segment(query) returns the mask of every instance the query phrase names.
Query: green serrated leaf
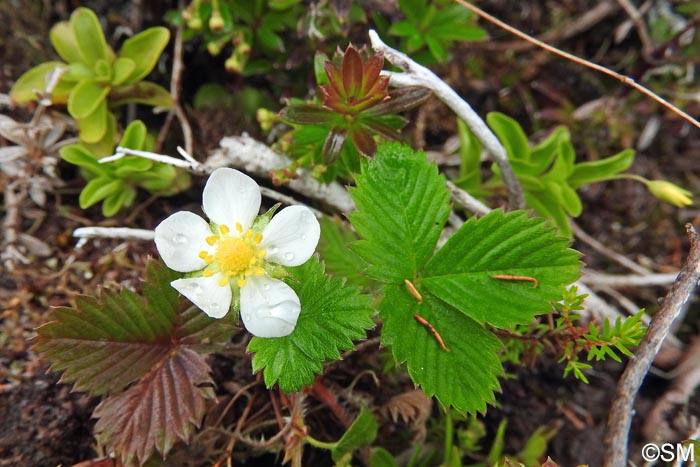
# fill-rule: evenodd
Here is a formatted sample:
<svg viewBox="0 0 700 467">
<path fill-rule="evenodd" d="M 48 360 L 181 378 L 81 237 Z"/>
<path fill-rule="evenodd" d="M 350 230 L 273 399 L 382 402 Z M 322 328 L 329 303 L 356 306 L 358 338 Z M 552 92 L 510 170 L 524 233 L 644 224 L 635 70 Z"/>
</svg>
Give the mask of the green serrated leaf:
<svg viewBox="0 0 700 467">
<path fill-rule="evenodd" d="M 249 342 L 248 351 L 255 353 L 253 360 L 253 371 L 263 370 L 265 382 L 269 388 L 278 381 L 281 390 L 288 392 L 298 391 L 304 386 L 313 383 L 314 375 L 321 372 L 325 362 L 339 359 L 341 351 L 353 349 L 353 340 L 365 338 L 365 330 L 373 326 L 372 316 L 373 312 L 369 305 L 370 297 L 360 294 L 358 288 L 344 285 L 342 280 L 332 279 L 324 274 L 324 269 L 316 256 L 303 265 L 295 268 L 289 268 L 290 276 L 287 282 L 296 292 L 301 302 L 301 313 L 294 330 L 289 336 L 271 339 L 255 337 Z"/>
<path fill-rule="evenodd" d="M 449 214 L 449 194 L 445 187 L 444 177 L 438 174 L 437 166 L 429 163 L 423 153 L 415 153 L 410 147 L 394 143 L 379 145 L 376 157 L 364 166 L 361 174 L 356 177 L 356 187 L 351 188 L 350 192 L 359 211 L 351 213 L 348 217 L 362 239 L 353 245 L 353 251 L 370 264 L 367 270 L 368 276 L 389 283 L 402 283 L 407 279 L 412 279 L 431 256 L 443 226 Z"/>
<path fill-rule="evenodd" d="M 336 463 L 346 454 L 358 448 L 371 445 L 374 441 L 377 435 L 378 423 L 371 410 L 363 407 L 358 416 L 352 424 L 337 443 L 335 447 L 332 451 L 332 458 Z"/>
<path fill-rule="evenodd" d="M 567 285 L 579 278 L 579 253 L 568 248 L 570 240 L 556 235 L 554 230 L 542 219 L 528 217 L 528 213 L 524 211 L 514 211 L 506 214 L 497 210 L 481 218 L 472 218 L 463 225 L 434 256 L 425 268 L 421 282 L 427 290 L 480 323 L 488 323 L 497 327 L 508 328 L 516 324 L 530 323 L 536 314 L 546 313 L 551 310 L 551 302 L 561 299 L 561 284 Z M 524 276 L 536 279 L 537 285 L 527 281 L 496 279 L 495 275 Z"/>
<path fill-rule="evenodd" d="M 14 102 L 21 103 L 37 100 L 37 92 L 44 92 L 46 89 L 48 78 L 57 67 L 66 65 L 61 62 L 55 61 L 50 61 L 32 68 L 20 76 L 10 91 L 10 97 Z"/>
<path fill-rule="evenodd" d="M 387 285 L 383 290 L 384 297 L 380 305 L 380 316 L 384 321 L 381 338 L 384 345 L 390 347 L 397 362 L 406 362 L 408 371 L 413 381 L 422 387 L 427 396 L 435 395 L 444 406 L 451 406 L 462 412 L 484 412 L 487 403 L 494 403 L 494 391 L 499 389 L 498 376 L 503 372 L 497 353 L 501 346 L 500 341 L 486 329 L 464 314 L 432 296 L 426 289 L 418 287 L 424 299 L 421 304 L 408 292 L 405 286 L 401 285 Z M 442 348 L 436 337 L 427 326 L 420 323 L 413 315 L 418 315 L 436 331 L 449 351 Z"/>
<path fill-rule="evenodd" d="M 146 77 L 154 68 L 161 54 L 169 42 L 170 37 L 170 33 L 168 29 L 164 27 L 152 27 L 141 32 L 126 40 L 123 45 L 120 51 L 120 57 L 132 60 L 135 65 L 135 67 L 124 83 L 129 84 L 135 83 Z"/>
<path fill-rule="evenodd" d="M 367 263 L 349 248 L 350 244 L 357 240 L 357 236 L 339 219 L 325 216 L 320 220 L 321 230 L 321 236 L 318 247 L 321 257 L 325 264 L 327 272 L 337 278 L 346 278 L 348 284 L 365 287 L 369 284 L 369 280 L 366 276 L 365 271 L 367 267 Z"/>
</svg>

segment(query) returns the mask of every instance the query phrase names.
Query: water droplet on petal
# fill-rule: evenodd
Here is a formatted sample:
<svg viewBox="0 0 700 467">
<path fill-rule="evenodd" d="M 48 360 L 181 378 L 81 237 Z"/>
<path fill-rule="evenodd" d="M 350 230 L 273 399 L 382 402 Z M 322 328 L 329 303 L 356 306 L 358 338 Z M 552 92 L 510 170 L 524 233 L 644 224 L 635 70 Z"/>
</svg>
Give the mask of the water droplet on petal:
<svg viewBox="0 0 700 467">
<path fill-rule="evenodd" d="M 195 294 L 200 294 L 202 293 L 202 289 L 200 285 L 196 283 L 192 283 L 191 285 L 190 283 L 190 290 Z"/>
<path fill-rule="evenodd" d="M 279 248 L 275 246 L 272 246 L 268 248 L 268 254 L 276 254 L 278 252 Z"/>
<path fill-rule="evenodd" d="M 266 283 L 263 285 L 263 289 L 267 291 L 270 289 L 270 285 Z"/>
<path fill-rule="evenodd" d="M 239 193 L 244 194 L 242 193 L 246 193 L 247 189 L 247 187 L 243 184 L 241 184 L 238 188 Z"/>
<path fill-rule="evenodd" d="M 307 235 L 306 234 L 302 234 L 300 238 L 302 239 L 300 240 L 305 240 L 307 239 Z"/>
<path fill-rule="evenodd" d="M 252 319 L 252 315 L 248 313 L 244 315 L 243 316 L 243 320 L 246 321 L 250 321 Z"/>
<path fill-rule="evenodd" d="M 287 300 L 281 302 L 276 305 L 269 308 L 269 315 L 287 323 L 293 326 L 296 324 L 296 321 L 300 312 L 300 305 L 294 301 Z"/>
<path fill-rule="evenodd" d="M 187 243 L 188 239 L 186 235 L 179 233 L 175 235 L 173 239 L 174 243 L 179 244 L 183 244 Z"/>
<path fill-rule="evenodd" d="M 289 261 L 293 260 L 295 256 L 294 253 L 290 252 L 286 252 L 284 255 L 285 260 Z"/>
</svg>

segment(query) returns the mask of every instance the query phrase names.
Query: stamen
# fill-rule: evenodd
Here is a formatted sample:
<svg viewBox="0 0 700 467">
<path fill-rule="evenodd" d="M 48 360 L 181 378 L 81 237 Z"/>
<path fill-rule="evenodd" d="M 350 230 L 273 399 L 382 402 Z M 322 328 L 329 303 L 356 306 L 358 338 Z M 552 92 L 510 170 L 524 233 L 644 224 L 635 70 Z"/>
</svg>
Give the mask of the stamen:
<svg viewBox="0 0 700 467">
<path fill-rule="evenodd" d="M 246 280 L 244 279 L 239 279 L 237 283 L 240 289 L 246 285 Z"/>
<path fill-rule="evenodd" d="M 215 273 L 210 269 L 208 268 L 203 271 L 203 276 L 206 277 L 210 277 Z"/>
<path fill-rule="evenodd" d="M 237 222 L 235 226 L 236 230 L 240 233 L 244 232 L 243 231 L 243 229 L 241 224 Z"/>
<path fill-rule="evenodd" d="M 219 281 L 219 286 L 225 286 L 229 284 L 229 282 L 227 278 L 221 278 Z"/>
<path fill-rule="evenodd" d="M 252 232 L 249 230 L 248 229 L 245 233 L 245 238 L 246 240 L 250 240 L 252 237 Z"/>
<path fill-rule="evenodd" d="M 261 233 L 257 233 L 254 238 L 255 243 L 258 244 L 262 241 L 263 237 Z"/>
<path fill-rule="evenodd" d="M 208 255 L 209 257 L 209 253 L 206 251 L 200 251 L 198 254 L 199 258 L 204 260 L 205 259 L 206 259 Z"/>
<path fill-rule="evenodd" d="M 211 246 L 215 246 L 213 245 L 218 242 L 219 238 L 219 236 L 217 235 L 213 235 L 206 237 L 205 241 Z"/>
<path fill-rule="evenodd" d="M 266 250 L 262 250 L 262 249 L 257 252 L 257 256 L 260 258 L 264 258 L 266 254 Z"/>
<path fill-rule="evenodd" d="M 214 259 L 212 255 L 208 255 L 206 256 L 208 257 L 204 258 L 205 262 L 209 265 L 213 263 Z"/>
<path fill-rule="evenodd" d="M 229 227 L 223 224 L 219 226 L 219 231 L 220 229 L 221 234 L 225 235 L 229 233 L 230 231 Z"/>
<path fill-rule="evenodd" d="M 260 267 L 257 267 L 255 270 L 255 274 L 259 276 L 264 275 L 265 271 L 264 268 Z"/>
</svg>

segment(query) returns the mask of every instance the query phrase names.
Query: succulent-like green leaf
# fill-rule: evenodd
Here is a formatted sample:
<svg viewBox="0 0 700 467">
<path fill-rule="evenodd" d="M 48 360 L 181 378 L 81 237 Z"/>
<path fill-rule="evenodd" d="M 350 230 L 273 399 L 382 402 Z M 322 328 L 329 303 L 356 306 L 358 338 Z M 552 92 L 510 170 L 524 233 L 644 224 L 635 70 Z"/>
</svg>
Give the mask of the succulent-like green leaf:
<svg viewBox="0 0 700 467">
<path fill-rule="evenodd" d="M 119 145 L 122 147 L 139 150 L 143 149 L 144 144 L 147 136 L 147 127 L 141 120 L 135 120 L 130 123 L 125 130 Z"/>
<path fill-rule="evenodd" d="M 108 176 L 106 177 L 98 177 L 91 180 L 88 183 L 81 192 L 79 198 L 79 204 L 82 209 L 86 209 L 113 194 L 119 191 L 122 185 L 122 181 Z"/>
<path fill-rule="evenodd" d="M 102 85 L 91 79 L 87 79 L 77 84 L 70 95 L 68 103 L 68 112 L 76 119 L 82 119 L 87 117 L 94 113 L 99 106 L 103 103 L 111 88 Z"/>
<path fill-rule="evenodd" d="M 367 271 L 368 276 L 389 283 L 403 283 L 405 279 L 413 279 L 432 254 L 443 226 L 449 214 L 449 194 L 446 189 L 444 177 L 438 174 L 437 166 L 429 163 L 423 153 L 414 153 L 409 147 L 394 143 L 379 145 L 376 157 L 363 166 L 362 174 L 356 177 L 356 187 L 349 189 L 359 211 L 349 214 L 349 218 L 362 239 L 353 246 L 353 250 L 370 264 Z"/>
<path fill-rule="evenodd" d="M 51 29 L 49 35 L 51 43 L 58 54 L 63 60 L 69 64 L 78 63 L 82 63 L 82 57 L 80 53 L 73 29 L 72 25 L 67 21 L 63 21 L 54 25 Z"/>
<path fill-rule="evenodd" d="M 508 154 L 511 159 L 519 159 L 530 160 L 530 149 L 528 139 L 521 127 L 514 119 L 498 112 L 492 112 L 487 115 L 487 122 L 506 149 Z"/>
<path fill-rule="evenodd" d="M 172 106 L 172 97 L 169 92 L 160 85 L 147 81 L 142 81 L 134 84 L 128 84 L 113 88 L 109 97 L 111 107 L 114 107 L 131 103 L 136 103 L 158 107 L 168 108 Z"/>
<path fill-rule="evenodd" d="M 494 391 L 499 389 L 498 376 L 503 372 L 497 353 L 501 347 L 500 341 L 490 332 L 466 315 L 435 298 L 424 289 L 418 286 L 424 302 L 420 303 L 408 292 L 405 285 L 386 285 L 383 290 L 384 297 L 380 305 L 380 316 L 384 322 L 382 329 L 382 343 L 390 348 L 397 362 L 406 362 L 408 372 L 415 383 L 420 385 L 428 397 L 435 395 L 444 406 L 452 406 L 463 412 L 484 411 L 487 403 L 494 403 Z M 429 327 L 433 328 L 444 344 L 444 349 Z M 418 315 L 426 324 L 422 324 L 414 315 Z"/>
<path fill-rule="evenodd" d="M 113 75 L 111 83 L 112 86 L 118 86 L 124 84 L 127 80 L 134 72 L 136 67 L 136 63 L 132 60 L 128 58 L 122 57 L 117 58 L 112 66 L 113 70 Z"/>
<path fill-rule="evenodd" d="M 480 323 L 488 323 L 497 327 L 507 328 L 515 324 L 531 323 L 534 315 L 551 312 L 551 302 L 561 298 L 561 285 L 568 285 L 578 278 L 580 265 L 578 252 L 568 249 L 569 240 L 560 236 L 542 219 L 529 217 L 526 211 L 516 211 L 505 214 L 498 210 L 478 219 L 472 218 L 461 227 L 435 255 L 426 266 L 420 283 L 434 295 Z M 497 278 L 493 276 L 517 276 L 534 278 L 536 283 L 525 280 Z"/>
<path fill-rule="evenodd" d="M 596 161 L 577 163 L 566 181 L 574 188 L 578 188 L 585 185 L 605 180 L 629 168 L 634 160 L 635 152 L 633 149 L 626 149 L 615 155 Z"/>
<path fill-rule="evenodd" d="M 33 101 L 37 100 L 37 92 L 45 92 L 49 76 L 53 73 L 56 68 L 60 66 L 66 66 L 62 62 L 52 61 L 43 63 L 32 68 L 20 76 L 10 91 L 10 97 L 14 102 L 21 103 Z"/>
<path fill-rule="evenodd" d="M 60 152 L 61 158 L 70 163 L 85 169 L 94 174 L 106 176 L 109 172 L 109 168 L 104 165 L 99 163 L 95 157 L 83 146 L 78 144 L 74 144 L 61 148 Z"/>
<path fill-rule="evenodd" d="M 99 20 L 93 11 L 87 8 L 80 7 L 73 12 L 70 18 L 70 22 L 77 46 L 84 63 L 90 66 L 94 66 L 98 60 L 102 59 L 111 62 L 114 58 L 114 53 L 108 45 L 101 27 Z"/>
<path fill-rule="evenodd" d="M 120 51 L 120 57 L 132 60 L 136 66 L 128 78 L 125 83 L 130 84 L 138 82 L 147 76 L 153 69 L 157 63 L 159 58 L 169 41 L 170 37 L 170 33 L 168 29 L 164 27 L 152 27 L 141 32 L 126 40 L 123 45 Z"/>
<path fill-rule="evenodd" d="M 110 113 L 107 108 L 107 100 L 103 98 L 93 112 L 87 116 L 77 120 L 77 124 L 80 134 L 81 141 L 88 143 L 100 143 L 108 132 L 109 128 Z"/>
<path fill-rule="evenodd" d="M 38 328 L 33 349 L 43 358 L 49 361 L 53 370 L 64 372 L 62 380 L 75 383 L 76 390 L 87 390 L 94 394 L 112 394 L 96 408 L 94 415 L 99 418 L 96 428 L 99 439 L 118 454 L 126 465 L 143 464 L 157 449 L 164 457 L 177 439 L 187 440 L 204 415 L 204 399 L 213 396 L 211 388 L 204 386 L 212 383 L 202 354 L 227 341 L 233 329 L 229 321 L 209 318 L 194 307 L 184 308 L 178 294 L 169 284 L 179 275 L 156 261 L 150 261 L 147 266 L 142 296 L 126 289 L 120 292 L 106 291 L 101 300 L 80 295 L 76 300 L 76 308 L 57 308 L 53 314 L 54 320 Z"/>
<path fill-rule="evenodd" d="M 321 373 L 324 362 L 340 359 L 340 351 L 353 349 L 353 340 L 365 338 L 365 330 L 373 326 L 372 316 L 373 312 L 369 305 L 369 296 L 359 294 L 359 288 L 343 285 L 343 281 L 324 276 L 323 267 L 316 257 L 312 257 L 308 262 L 299 267 L 289 269 L 291 276 L 288 283 L 296 292 L 300 299 L 301 312 L 294 331 L 286 337 L 270 339 L 254 337 L 248 347 L 248 352 L 254 352 L 253 363 L 254 371 L 264 370 L 265 383 L 269 387 L 278 382 L 281 390 L 286 392 L 299 391 L 303 386 L 313 384 L 314 374 Z"/>
<path fill-rule="evenodd" d="M 332 451 L 332 458 L 336 463 L 346 454 L 361 447 L 368 446 L 374 442 L 377 434 L 378 424 L 376 419 L 370 410 L 363 407 L 356 419 L 343 435 Z"/>
</svg>

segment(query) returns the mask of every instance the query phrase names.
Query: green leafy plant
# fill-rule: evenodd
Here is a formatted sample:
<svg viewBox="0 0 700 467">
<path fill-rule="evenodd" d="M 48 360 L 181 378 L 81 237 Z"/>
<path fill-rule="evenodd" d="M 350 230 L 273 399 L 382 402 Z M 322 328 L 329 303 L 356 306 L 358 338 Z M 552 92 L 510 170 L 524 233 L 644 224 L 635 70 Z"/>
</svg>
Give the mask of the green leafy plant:
<svg viewBox="0 0 700 467">
<path fill-rule="evenodd" d="M 530 323 L 536 314 L 549 312 L 551 302 L 561 299 L 560 285 L 574 281 L 578 275 L 578 254 L 568 248 L 568 241 L 556 235 L 543 219 L 529 219 L 526 212 L 505 213 L 496 211 L 480 219 L 470 219 L 436 252 L 433 252 L 449 212 L 449 194 L 435 166 L 428 163 L 424 155 L 397 144 L 381 145 L 375 159 L 366 162 L 351 191 L 358 210 L 348 216 L 361 239 L 353 245 L 353 251 L 368 263 L 367 276 L 382 283 L 380 317 L 383 321 L 382 343 L 390 348 L 397 362 L 406 362 L 409 374 L 428 396 L 435 395 L 443 404 L 466 412 L 483 411 L 498 387 L 497 377 L 501 371 L 498 340 L 485 326 L 508 328 L 520 323 Z M 532 283 L 498 279 L 507 275 L 536 278 L 536 288 Z"/>
<path fill-rule="evenodd" d="M 66 104 L 69 113 L 77 122 L 82 142 L 88 144 L 102 143 L 111 146 L 114 142 L 115 124 L 111 108 L 129 103 L 138 103 L 155 106 L 168 107 L 173 103 L 169 92 L 157 84 L 143 80 L 155 66 L 170 37 L 169 31 L 163 27 L 150 28 L 126 40 L 117 56 L 107 43 L 97 16 L 89 9 L 80 7 L 75 10 L 68 21 L 58 23 L 50 31 L 51 42 L 58 54 L 65 62 L 55 61 L 43 63 L 31 69 L 21 76 L 11 90 L 10 95 L 15 102 L 25 102 L 37 100 L 45 90 L 54 73 L 61 74 L 49 97 L 53 104 Z"/>
<path fill-rule="evenodd" d="M 389 34 L 401 37 L 404 42 L 401 48 L 411 54 L 418 61 L 429 62 L 431 57 L 441 63 L 447 62 L 450 57 L 449 49 L 457 42 L 478 41 L 486 39 L 487 34 L 484 29 L 476 25 L 476 18 L 472 12 L 457 4 L 432 0 L 399 0 L 399 7 L 407 19 L 394 23 L 389 29 Z"/>
<path fill-rule="evenodd" d="M 646 332 L 646 328 L 642 322 L 643 310 L 625 319 L 619 318 L 611 325 L 607 320 L 602 323 L 592 321 L 586 326 L 578 325 L 579 316 L 577 312 L 583 309 L 583 302 L 587 295 L 578 295 L 577 287 L 573 286 L 564 292 L 562 300 L 554 304 L 555 314 L 550 322 L 537 322 L 522 326 L 517 326 L 500 334 L 506 346 L 502 357 L 502 361 L 510 361 L 521 364 L 531 362 L 544 351 L 554 352 L 559 362 L 566 362 L 564 376 L 571 374 L 577 379 L 589 383 L 584 371 L 593 367 L 581 359 L 585 356 L 586 361 L 594 360 L 599 361 L 608 358 L 621 362 L 621 355 L 632 356 L 631 349 L 640 343 Z"/>
<path fill-rule="evenodd" d="M 487 115 L 488 124 L 504 145 L 514 172 L 522 184 L 527 205 L 540 215 L 552 220 L 566 237 L 572 235 L 568 217 L 578 217 L 584 208 L 576 191 L 582 187 L 594 183 L 625 178 L 643 182 L 653 195 L 662 200 L 679 206 L 691 204 L 690 193 L 671 183 L 661 180 L 647 180 L 636 175 L 622 173 L 630 167 L 634 159 L 634 150 L 627 149 L 607 158 L 586 162 L 576 162 L 576 157 L 568 129 L 562 126 L 558 127 L 545 139 L 532 148 L 527 137 L 520 125 L 512 118 L 497 112 L 493 112 Z M 500 192 L 503 186 L 498 168 L 493 164 L 494 175 L 483 181 L 480 166 L 481 145 L 465 126 L 460 126 L 461 158 L 460 177 L 456 184 L 477 196 L 486 196 Z"/>
<path fill-rule="evenodd" d="M 73 144 L 60 149 L 60 154 L 63 159 L 81 168 L 85 176 L 89 181 L 80 194 L 79 203 L 81 208 L 85 209 L 102 201 L 102 212 L 107 217 L 111 217 L 123 208 L 132 206 L 136 198 L 138 188 L 142 188 L 151 193 L 166 196 L 172 195 L 190 187 L 190 177 L 187 172 L 170 165 L 134 156 L 127 156 L 109 163 L 100 163 L 97 156 L 91 151 L 91 147 L 81 144 Z M 142 122 L 137 120 L 128 125 L 120 142 L 121 147 L 139 150 L 150 150 L 146 126 Z"/>
<path fill-rule="evenodd" d="M 303 148 L 301 157 L 311 160 L 301 161 L 314 165 L 330 165 L 340 159 L 350 173 L 358 169 L 357 152 L 370 157 L 376 153 L 377 146 L 373 135 L 377 134 L 386 139 L 395 140 L 400 138 L 398 131 L 408 122 L 397 114 L 421 104 L 430 96 L 430 91 L 422 87 L 406 87 L 388 92 L 388 77 L 380 75 L 384 61 L 382 53 L 363 59 L 358 50 L 349 45 L 342 57 L 336 57 L 335 63 L 326 60 L 323 64 L 324 77 L 319 75 L 319 89 L 322 99 L 321 105 L 313 103 L 293 104 L 285 107 L 279 115 L 289 123 L 301 126 L 292 134 L 293 145 Z"/>
</svg>

